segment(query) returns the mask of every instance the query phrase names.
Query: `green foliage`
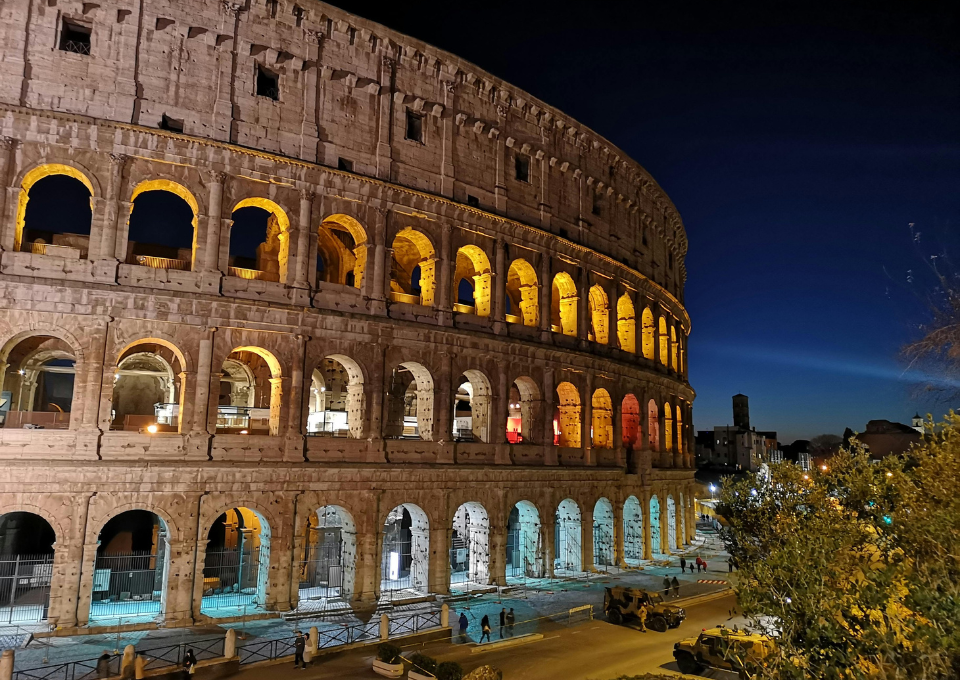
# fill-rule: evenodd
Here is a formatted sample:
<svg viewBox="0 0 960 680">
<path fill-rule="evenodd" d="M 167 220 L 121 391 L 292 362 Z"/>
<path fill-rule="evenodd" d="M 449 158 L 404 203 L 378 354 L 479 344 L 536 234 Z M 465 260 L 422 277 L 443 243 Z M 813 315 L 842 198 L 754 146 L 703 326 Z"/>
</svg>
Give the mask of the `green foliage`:
<svg viewBox="0 0 960 680">
<path fill-rule="evenodd" d="M 439 680 L 461 680 L 463 673 L 462 667 L 458 663 L 451 661 L 446 661 L 439 664 L 435 673 L 438 679 Z"/>
<path fill-rule="evenodd" d="M 430 674 L 434 674 L 437 668 L 437 662 L 434 658 L 418 652 L 411 655 L 407 660 L 413 665 L 416 670 Z"/>
<path fill-rule="evenodd" d="M 377 659 L 385 663 L 389 663 L 393 664 L 400 663 L 399 659 L 401 655 L 401 649 L 395 645 L 385 642 L 379 644 L 377 650 Z"/>
<path fill-rule="evenodd" d="M 739 569 L 738 599 L 740 608 L 756 628 L 778 638 L 777 650 L 757 677 L 799 680 L 813 677 L 834 679 L 933 680 L 960 678 L 960 418 L 952 413 L 940 428 L 930 428 L 924 444 L 905 455 L 872 462 L 856 439 L 828 462 L 828 470 L 805 473 L 791 463 L 774 466 L 769 482 L 756 474 L 723 485 L 720 511 L 729 522 L 723 538 Z"/>
</svg>

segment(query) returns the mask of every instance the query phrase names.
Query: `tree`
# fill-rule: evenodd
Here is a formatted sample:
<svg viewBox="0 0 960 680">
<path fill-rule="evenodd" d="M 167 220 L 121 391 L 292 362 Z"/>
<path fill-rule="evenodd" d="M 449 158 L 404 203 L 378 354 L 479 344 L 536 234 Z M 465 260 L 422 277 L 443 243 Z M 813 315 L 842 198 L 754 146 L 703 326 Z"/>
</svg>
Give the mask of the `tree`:
<svg viewBox="0 0 960 680">
<path fill-rule="evenodd" d="M 960 416 L 952 414 L 940 429 L 930 432 L 923 445 L 904 455 L 873 463 L 856 439 L 833 458 L 828 471 L 806 473 L 792 463 L 773 465 L 769 483 L 756 475 L 723 484 L 720 510 L 730 524 L 722 536 L 740 571 L 736 592 L 741 610 L 755 628 L 778 637 L 777 652 L 765 668 L 756 669 L 757 677 L 785 679 L 828 678 L 832 679 L 937 680 L 960 677 Z"/>
</svg>

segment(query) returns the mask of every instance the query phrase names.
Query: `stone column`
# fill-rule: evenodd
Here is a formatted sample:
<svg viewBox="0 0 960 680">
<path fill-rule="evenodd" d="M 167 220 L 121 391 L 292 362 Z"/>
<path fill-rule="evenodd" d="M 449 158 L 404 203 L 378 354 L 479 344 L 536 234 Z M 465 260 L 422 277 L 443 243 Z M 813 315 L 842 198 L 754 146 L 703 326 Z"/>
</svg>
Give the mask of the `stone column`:
<svg viewBox="0 0 960 680">
<path fill-rule="evenodd" d="M 667 439 L 665 427 L 665 401 L 659 401 L 658 404 L 659 438 L 658 459 L 660 463 L 660 467 L 670 467 L 670 455 L 667 451 L 666 445 Z"/>
<path fill-rule="evenodd" d="M 672 462 L 672 466 L 678 470 L 684 467 L 682 448 L 683 436 L 682 429 L 686 427 L 686 420 L 680 412 L 681 408 L 680 402 L 674 398 L 673 402 L 674 426 L 674 432 L 672 438 L 673 451 Z M 678 425 L 677 418 L 678 413 L 680 416 L 680 422 Z"/>
<path fill-rule="evenodd" d="M 105 347 L 110 348 L 112 343 L 108 343 L 109 317 L 97 318 L 97 324 L 88 328 L 87 333 L 91 339 L 84 359 L 85 383 L 81 402 L 79 406 L 74 402 L 73 409 L 82 409 L 83 415 L 81 430 L 95 431 L 98 427 L 104 431 L 108 431 L 110 426 L 110 414 L 112 403 L 113 374 L 104 375 L 105 369 L 113 367 L 116 357 L 105 356 Z M 106 422 L 98 421 L 100 413 L 106 408 Z"/>
<path fill-rule="evenodd" d="M 48 620 L 51 625 L 57 625 L 67 628 L 77 625 L 79 603 L 80 603 L 82 567 L 84 563 L 84 547 L 89 503 L 93 493 L 75 494 L 71 499 L 68 535 L 59 538 L 55 546 L 54 561 L 52 568 Z M 84 619 L 87 620 L 89 611 L 89 594 Z"/>
<path fill-rule="evenodd" d="M 659 306 L 655 306 L 652 311 L 654 312 L 653 327 L 654 356 L 653 361 L 656 368 L 662 367 L 660 335 L 659 327 L 660 311 Z"/>
<path fill-rule="evenodd" d="M 3 196 L 3 209 L 0 213 L 3 217 L 2 238 L 0 242 L 0 249 L 8 251 L 15 251 L 17 221 L 19 206 L 20 187 L 15 185 L 17 170 L 17 152 L 20 145 L 20 140 L 10 137 L 3 137 L 0 141 L 0 178 L 2 182 Z"/>
<path fill-rule="evenodd" d="M 489 571 L 491 584 L 502 586 L 506 584 L 506 562 L 507 528 L 501 518 L 490 519 L 489 536 Z"/>
<path fill-rule="evenodd" d="M 643 520 L 642 528 L 643 534 L 643 559 L 647 560 L 651 560 L 653 556 L 652 548 L 651 513 L 650 505 L 652 496 L 650 490 L 645 490 L 639 497 L 642 505 L 641 509 Z"/>
<path fill-rule="evenodd" d="M 544 507 L 544 512 L 541 518 L 541 531 L 543 551 L 544 578 L 554 578 L 554 572 L 555 536 L 556 511 L 556 507 Z"/>
<path fill-rule="evenodd" d="M 501 445 L 506 443 L 506 430 L 507 420 L 509 416 L 509 400 L 510 388 L 506 371 L 500 370 L 496 378 L 496 392 L 493 398 L 493 402 L 495 406 L 493 410 L 490 438 L 491 443 L 497 445 Z"/>
<path fill-rule="evenodd" d="M 285 459 L 291 462 L 303 462 L 305 445 L 306 411 L 303 397 L 304 383 L 305 346 L 308 338 L 298 333 L 296 337 L 296 349 L 295 358 L 292 365 L 287 400 L 288 413 L 286 418 L 287 426 L 285 449 Z"/>
<path fill-rule="evenodd" d="M 609 298 L 608 315 L 608 345 L 613 348 L 621 348 L 619 333 L 619 316 L 618 307 L 619 299 L 617 296 L 618 288 L 615 282 L 612 285 L 612 293 L 608 291 Z"/>
<path fill-rule="evenodd" d="M 558 465 L 558 455 L 557 448 L 554 444 L 554 427 L 553 422 L 555 405 L 557 398 L 556 388 L 554 382 L 554 373 L 552 369 L 546 368 L 543 375 L 543 434 L 542 444 L 544 451 L 544 465 Z"/>
<path fill-rule="evenodd" d="M 593 371 L 587 371 L 585 378 L 585 393 L 582 398 L 582 406 L 581 445 L 583 449 L 583 457 L 584 465 L 592 466 L 596 465 L 595 453 L 592 439 L 593 421 L 593 412 L 592 399 L 594 387 L 593 382 Z"/>
<path fill-rule="evenodd" d="M 497 103 L 498 120 L 497 127 L 490 131 L 496 139 L 496 173 L 494 190 L 496 211 L 502 214 L 506 212 L 507 205 L 506 168 L 505 136 L 507 117 L 509 111 L 507 106 Z"/>
<path fill-rule="evenodd" d="M 123 173 L 127 159 L 126 155 L 113 152 L 110 156 L 110 174 L 104 199 L 104 209 L 102 218 L 99 225 L 99 238 L 95 242 L 92 224 L 88 255 L 89 260 L 118 260 L 116 250 L 118 221 L 120 216 L 120 203 L 123 180 Z"/>
<path fill-rule="evenodd" d="M 217 272 L 219 256 L 220 238 L 222 223 L 222 207 L 224 183 L 227 177 L 226 173 L 219 171 L 210 171 L 206 175 L 208 194 L 207 216 L 204 225 L 203 239 L 201 241 L 201 233 L 197 235 L 196 241 L 198 245 L 193 266 L 194 271 L 200 271 L 206 274 Z"/>
<path fill-rule="evenodd" d="M 446 521 L 443 526 L 430 530 L 430 541 L 429 592 L 440 594 L 450 594 L 450 549 L 452 538 L 452 529 Z"/>
<path fill-rule="evenodd" d="M 626 452 L 623 440 L 623 414 L 622 410 L 623 406 L 622 393 L 616 392 L 611 395 L 613 415 L 613 435 L 611 445 L 615 452 L 615 456 L 616 464 L 620 467 L 626 467 Z"/>
<path fill-rule="evenodd" d="M 210 389 L 214 374 L 212 366 L 212 358 L 215 327 L 207 327 L 202 330 L 199 345 L 194 399 L 190 402 L 185 404 L 181 407 L 193 409 L 191 420 L 193 434 L 212 433 L 216 430 L 210 430 L 210 419 L 208 411 L 210 404 Z M 220 371 L 217 371 L 218 385 Z"/>
<path fill-rule="evenodd" d="M 435 298 L 437 306 L 441 312 L 441 325 L 446 325 L 453 321 L 450 315 L 452 311 L 452 300 L 454 296 L 452 289 L 452 266 L 455 266 L 455 256 L 452 252 L 452 226 L 445 221 L 441 226 L 441 242 L 439 264 L 440 269 L 438 278 L 437 291 Z"/>
<path fill-rule="evenodd" d="M 581 570 L 587 572 L 592 572 L 596 571 L 595 565 L 594 548 L 594 527 L 593 510 L 584 508 L 581 513 L 581 537 L 582 557 Z"/>
<path fill-rule="evenodd" d="M 540 319 L 541 341 L 545 342 L 550 340 L 552 333 L 551 328 L 552 324 L 551 315 L 552 282 L 551 277 L 550 264 L 551 256 L 547 253 L 542 253 L 540 265 L 540 287 L 539 291 L 540 295 Z"/>
<path fill-rule="evenodd" d="M 444 109 L 442 115 L 442 141 L 441 182 L 440 191 L 441 195 L 452 199 L 454 195 L 455 172 L 454 155 L 454 137 L 456 133 L 454 120 L 456 105 L 456 81 L 441 81 L 444 91 Z"/>
<path fill-rule="evenodd" d="M 586 268 L 581 268 L 578 295 L 578 336 L 581 348 L 586 348 L 588 344 L 588 338 L 590 330 L 591 318 L 589 307 L 589 274 Z"/>
<path fill-rule="evenodd" d="M 626 567 L 625 554 L 625 537 L 624 532 L 623 503 L 622 499 L 616 499 L 616 502 L 612 501 L 613 509 L 613 520 L 614 562 L 621 568 Z"/>
<path fill-rule="evenodd" d="M 368 528 L 366 532 L 358 533 L 357 540 L 356 581 L 353 596 L 353 601 L 364 602 L 375 602 L 379 591 L 379 570 L 378 531 Z"/>
<path fill-rule="evenodd" d="M 506 310 L 505 299 L 505 289 L 507 277 L 505 244 L 503 240 L 499 238 L 494 241 L 494 258 L 493 291 L 494 295 L 493 300 L 493 318 L 495 322 L 504 322 Z M 513 310 L 517 315 L 522 315 L 521 310 Z"/>
<path fill-rule="evenodd" d="M 390 181 L 392 172 L 392 138 L 391 129 L 393 117 L 393 88 L 395 60 L 383 54 L 381 59 L 378 116 L 378 135 L 376 151 L 377 169 L 377 177 L 382 180 Z"/>
<path fill-rule="evenodd" d="M 312 212 L 315 193 L 312 188 L 305 188 L 300 190 L 299 216 L 297 230 L 297 242 L 295 260 L 295 273 L 293 287 L 307 289 L 311 286 L 307 279 L 309 260 L 309 245 L 312 228 Z"/>
</svg>

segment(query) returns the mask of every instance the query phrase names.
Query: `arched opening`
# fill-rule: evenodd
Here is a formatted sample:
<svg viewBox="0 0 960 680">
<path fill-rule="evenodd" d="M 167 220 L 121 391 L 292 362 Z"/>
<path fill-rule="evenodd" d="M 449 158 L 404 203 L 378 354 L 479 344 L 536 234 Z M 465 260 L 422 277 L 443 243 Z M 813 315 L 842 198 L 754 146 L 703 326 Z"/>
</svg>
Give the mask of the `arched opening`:
<svg viewBox="0 0 960 680">
<path fill-rule="evenodd" d="M 665 450 L 669 452 L 673 450 L 673 422 L 671 405 L 668 402 L 664 404 L 664 428 Z"/>
<path fill-rule="evenodd" d="M 543 555 L 540 529 L 541 525 L 539 513 L 535 505 L 529 501 L 521 500 L 514 505 L 508 518 L 506 554 L 506 576 L 508 581 L 529 578 L 539 578 L 543 576 Z"/>
<path fill-rule="evenodd" d="M 70 166 L 59 164 L 47 164 L 33 169 L 25 175 L 20 187 L 14 250 L 49 255 L 67 259 L 87 259 L 89 252 L 94 190 L 91 182 L 83 173 Z"/>
<path fill-rule="evenodd" d="M 651 399 L 648 403 L 648 437 L 650 450 L 659 451 L 659 412 L 655 400 Z"/>
<path fill-rule="evenodd" d="M 216 428 L 219 434 L 270 435 L 279 435 L 280 412 L 282 397 L 282 380 L 279 362 L 270 352 L 258 347 L 239 347 L 229 354 L 223 363 L 221 371 Z"/>
<path fill-rule="evenodd" d="M 669 337 L 665 317 L 661 316 L 659 319 L 659 355 L 660 361 L 664 366 L 668 366 L 669 358 Z"/>
<path fill-rule="evenodd" d="M 589 300 L 591 320 L 591 327 L 588 339 L 597 343 L 606 345 L 609 341 L 609 302 L 607 294 L 599 284 L 596 284 L 590 288 L 589 295 Z"/>
<path fill-rule="evenodd" d="M 653 555 L 662 554 L 661 539 L 660 512 L 660 505 L 657 495 L 652 495 L 650 502 L 650 514 L 651 544 L 651 551 Z"/>
<path fill-rule="evenodd" d="M 405 362 L 394 369 L 388 392 L 388 415 L 384 430 L 385 437 L 415 439 L 431 441 L 433 436 L 434 386 L 432 377 L 428 370 L 419 363 Z"/>
<path fill-rule="evenodd" d="M 201 602 L 201 613 L 213 617 L 238 616 L 264 610 L 269 570 L 271 529 L 269 524 L 261 514 L 247 507 L 234 507 L 224 512 L 214 522 L 207 533 L 207 544 L 203 572 L 203 594 Z"/>
<path fill-rule="evenodd" d="M 612 503 L 607 499 L 602 497 L 595 504 L 593 515 L 594 567 L 605 571 L 611 566 L 616 565 L 614 545 L 614 519 Z"/>
<path fill-rule="evenodd" d="M 527 376 L 521 376 L 516 379 L 510 389 L 508 408 L 507 431 L 507 441 L 513 444 L 534 442 L 536 438 L 538 413 L 541 401 L 539 388 L 534 380 Z"/>
<path fill-rule="evenodd" d="M 451 587 L 457 586 L 462 590 L 485 586 L 489 583 L 489 519 L 485 508 L 478 502 L 468 502 L 459 506 L 454 516 L 450 551 Z"/>
<path fill-rule="evenodd" d="M 624 398 L 621 404 L 622 441 L 624 446 L 627 450 L 636 450 L 641 448 L 641 438 L 642 434 L 641 429 L 640 404 L 635 395 L 631 394 L 627 394 Z"/>
<path fill-rule="evenodd" d="M 642 351 L 644 358 L 652 360 L 655 358 L 655 334 L 654 317 L 651 309 L 648 307 L 643 310 L 641 317 L 641 335 Z"/>
<path fill-rule="evenodd" d="M 354 591 L 356 575 L 356 560 L 357 534 L 353 518 L 344 508 L 334 505 L 320 507 L 309 515 L 306 523 L 299 569 L 299 596 L 297 609 L 301 611 L 325 611 L 332 601 L 349 602 Z"/>
<path fill-rule="evenodd" d="M 491 312 L 492 288 L 492 275 L 488 257 L 482 249 L 474 245 L 462 246 L 457 252 L 454 280 L 454 290 L 457 296 L 456 311 L 473 314 L 483 317 L 489 316 Z"/>
<path fill-rule="evenodd" d="M 639 566 L 640 561 L 644 558 L 643 551 L 643 522 L 642 507 L 639 500 L 631 494 L 624 503 L 623 514 L 624 549 L 624 560 L 630 566 Z"/>
<path fill-rule="evenodd" d="M 671 363 L 671 367 L 674 371 L 678 371 L 678 351 L 677 338 L 675 326 L 671 325 L 670 329 Z"/>
<path fill-rule="evenodd" d="M 31 512 L 11 512 L 0 515 L 0 625 L 37 623 L 47 619 L 54 557 L 55 532 L 45 518 Z"/>
<path fill-rule="evenodd" d="M 558 402 L 557 411 L 554 417 L 555 444 L 561 447 L 568 447 L 577 448 L 581 446 L 581 409 L 580 398 L 576 387 L 568 382 L 561 382 L 557 387 Z"/>
<path fill-rule="evenodd" d="M 576 286 L 570 274 L 564 272 L 560 272 L 553 278 L 551 304 L 551 320 L 553 332 L 575 337 L 577 336 L 577 303 L 578 299 Z"/>
<path fill-rule="evenodd" d="M 620 349 L 629 353 L 636 353 L 636 326 L 635 311 L 633 303 L 629 295 L 625 292 L 619 299 L 617 305 L 618 320 L 617 323 L 617 332 Z"/>
<path fill-rule="evenodd" d="M 68 429 L 70 424 L 75 378 L 75 353 L 68 343 L 57 337 L 48 335 L 34 335 L 10 341 L 0 355 L 0 366 L 5 366 L 1 375 L 0 390 L 9 394 L 0 408 L 4 427 L 13 429 L 41 427 L 45 429 Z"/>
<path fill-rule="evenodd" d="M 454 398 L 454 413 L 453 436 L 455 441 L 476 441 L 490 443 L 490 431 L 492 390 L 489 381 L 483 373 L 475 369 L 471 369 L 464 372 L 458 380 L 458 388 Z"/>
<path fill-rule="evenodd" d="M 428 238 L 420 232 L 407 227 L 398 233 L 392 244 L 392 252 L 390 287 L 391 301 L 432 306 L 435 301 L 435 296 L 437 273 L 434 247 Z"/>
<path fill-rule="evenodd" d="M 408 594 L 424 594 L 429 592 L 428 570 L 429 566 L 429 523 L 426 513 L 415 504 L 405 503 L 396 507 L 389 512 L 383 526 L 381 574 L 381 600 L 391 600 L 401 598 Z"/>
<path fill-rule="evenodd" d="M 184 385 L 184 372 L 183 359 L 179 351 L 167 344 L 149 340 L 144 340 L 129 346 L 121 353 L 114 374 L 114 384 L 112 394 L 111 429 L 142 433 L 179 432 Z"/>
<path fill-rule="evenodd" d="M 333 355 L 322 360 L 312 374 L 308 406 L 307 436 L 324 436 L 358 438 L 362 437 L 365 412 L 365 404 L 363 376 L 359 366 L 354 360 L 344 355 Z"/>
<path fill-rule="evenodd" d="M 133 192 L 131 199 L 131 213 L 129 218 L 127 248 L 123 258 L 126 263 L 160 269 L 191 270 L 195 256 L 199 206 L 194 196 L 184 187 L 177 183 L 167 180 L 151 180 L 140 183 Z"/>
<path fill-rule="evenodd" d="M 368 252 L 366 229 L 355 219 L 345 214 L 337 214 L 326 217 L 318 229 L 318 258 L 322 264 L 317 271 L 317 281 L 361 288 L 368 258 Z"/>
<path fill-rule="evenodd" d="M 290 223 L 287 215 L 280 206 L 268 199 L 260 197 L 252 197 L 240 201 L 234 208 L 232 213 L 233 225 L 230 231 L 228 275 L 250 280 L 286 282 L 289 257 Z"/>
<path fill-rule="evenodd" d="M 682 491 L 679 495 L 679 509 L 680 531 L 680 544 L 688 544 L 688 536 L 686 532 L 686 513 L 687 507 L 684 502 L 685 500 Z"/>
<path fill-rule="evenodd" d="M 95 561 L 89 621 L 93 625 L 117 625 L 158 620 L 166 610 L 167 579 L 169 563 L 169 536 L 166 524 L 158 515 L 145 510 L 130 510 L 114 516 L 100 530 Z"/>
<path fill-rule="evenodd" d="M 668 545 L 671 550 L 678 550 L 677 533 L 677 515 L 675 502 L 672 495 L 667 495 L 667 523 Z"/>
<path fill-rule="evenodd" d="M 526 326 L 536 327 L 539 323 L 539 286 L 536 273 L 532 265 L 521 257 L 512 262 L 508 270 L 506 286 L 506 298 L 507 302 L 506 319 L 509 323 L 520 323 Z"/>
<path fill-rule="evenodd" d="M 554 573 L 558 576 L 578 574 L 582 572 L 581 513 L 579 507 L 576 502 L 569 498 L 560 502 L 555 514 Z"/>
<path fill-rule="evenodd" d="M 603 388 L 598 388 L 592 396 L 592 444 L 594 448 L 603 449 L 613 448 L 613 419 L 612 400 L 608 392 Z"/>
</svg>

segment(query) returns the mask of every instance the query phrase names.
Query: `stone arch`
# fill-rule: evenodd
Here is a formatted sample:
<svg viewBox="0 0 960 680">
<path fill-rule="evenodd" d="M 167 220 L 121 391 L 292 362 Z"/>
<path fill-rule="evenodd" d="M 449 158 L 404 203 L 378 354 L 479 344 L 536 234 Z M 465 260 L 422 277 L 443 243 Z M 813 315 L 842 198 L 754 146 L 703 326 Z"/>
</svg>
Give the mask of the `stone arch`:
<svg viewBox="0 0 960 680">
<path fill-rule="evenodd" d="M 0 514 L 0 559 L 2 563 L 3 605 L 0 609 L 0 621 L 5 624 L 30 624 L 45 621 L 48 617 L 53 573 L 58 533 L 53 524 L 40 513 L 27 510 L 15 510 Z"/>
<path fill-rule="evenodd" d="M 642 353 L 645 358 L 651 360 L 655 359 L 655 333 L 654 316 L 650 307 L 645 307 L 641 316 L 641 337 Z"/>
<path fill-rule="evenodd" d="M 453 410 L 454 415 L 453 436 L 456 441 L 477 441 L 485 443 L 491 443 L 492 397 L 492 390 L 490 381 L 483 372 L 477 369 L 467 369 L 461 376 L 454 399 Z"/>
<path fill-rule="evenodd" d="M 380 595 L 381 600 L 392 600 L 396 597 L 402 598 L 404 591 L 414 591 L 421 594 L 429 592 L 429 561 L 430 557 L 429 534 L 430 529 L 428 516 L 417 504 L 403 503 L 390 510 L 381 526 L 382 543 Z"/>
<path fill-rule="evenodd" d="M 365 409 L 364 375 L 361 366 L 353 359 L 343 354 L 333 354 L 324 358 L 312 372 L 308 409 L 307 434 L 314 436 L 347 436 L 354 439 L 362 438 L 366 416 Z"/>
<path fill-rule="evenodd" d="M 128 342 L 117 355 L 113 370 L 114 382 L 111 397 L 110 429 L 140 432 L 181 432 L 187 388 L 186 376 L 192 369 L 187 357 L 166 334 L 154 334 L 161 337 L 145 336 Z"/>
<path fill-rule="evenodd" d="M 318 266 L 318 280 L 361 288 L 368 259 L 367 232 L 361 223 L 353 217 L 345 214 L 333 214 L 325 217 L 318 229 L 318 256 L 323 264 L 322 268 Z"/>
<path fill-rule="evenodd" d="M 544 571 L 540 513 L 536 505 L 528 500 L 520 500 L 512 506 L 507 523 L 506 561 L 506 575 L 508 582 L 512 580 L 543 577 Z"/>
<path fill-rule="evenodd" d="M 557 387 L 558 402 L 554 428 L 558 446 L 576 448 L 581 446 L 581 408 L 579 392 L 571 382 L 561 382 Z"/>
<path fill-rule="evenodd" d="M 235 224 L 230 233 L 228 275 L 251 280 L 271 281 L 285 283 L 289 281 L 290 222 L 285 210 L 274 201 L 264 197 L 248 197 L 238 202 L 231 211 Z M 255 254 L 248 250 L 241 251 L 243 244 L 238 235 L 239 230 L 248 230 L 259 234 L 261 220 L 263 224 L 264 240 L 256 247 Z M 248 210 L 237 219 L 237 211 Z M 254 208 L 267 214 L 250 210 Z"/>
<path fill-rule="evenodd" d="M 678 350 L 676 328 L 673 324 L 670 328 L 671 363 L 672 370 L 677 371 L 678 369 Z"/>
<path fill-rule="evenodd" d="M 659 451 L 660 443 L 659 411 L 655 399 L 650 399 L 648 403 L 648 436 L 649 448 L 654 451 Z"/>
<path fill-rule="evenodd" d="M 633 393 L 625 395 L 621 403 L 621 420 L 622 430 L 621 434 L 623 445 L 629 450 L 639 450 L 642 446 L 642 436 L 640 402 Z"/>
<path fill-rule="evenodd" d="M 667 524 L 668 546 L 671 550 L 679 550 L 677 538 L 677 514 L 676 505 L 673 496 L 669 494 L 667 496 Z"/>
<path fill-rule="evenodd" d="M 591 326 L 588 339 L 603 345 L 609 344 L 609 318 L 610 314 L 609 305 L 609 300 L 606 291 L 598 284 L 594 284 L 589 291 L 589 308 L 591 319 Z"/>
<path fill-rule="evenodd" d="M 624 292 L 617 302 L 617 331 L 618 341 L 620 349 L 629 353 L 636 353 L 636 322 L 634 305 L 632 300 L 627 292 Z"/>
<path fill-rule="evenodd" d="M 0 352 L 0 390 L 10 391 L 10 402 L 5 413 L 4 428 L 13 429 L 31 426 L 40 426 L 46 429 L 65 429 L 78 426 L 81 415 L 79 411 L 74 422 L 75 375 L 82 370 L 73 336 L 62 329 L 47 331 L 38 329 L 22 331 L 13 335 L 4 343 Z"/>
<path fill-rule="evenodd" d="M 656 494 L 651 495 L 649 517 L 650 517 L 651 551 L 653 555 L 662 554 L 661 535 L 661 529 L 660 506 L 659 500 Z"/>
<path fill-rule="evenodd" d="M 95 176 L 88 170 L 78 165 L 66 162 L 44 163 L 35 166 L 25 171 L 19 181 L 20 190 L 18 196 L 18 202 L 14 243 L 14 251 L 24 250 L 24 231 L 26 227 L 27 208 L 30 198 L 30 191 L 39 182 L 49 177 L 56 176 L 65 176 L 79 182 L 86 188 L 90 195 L 91 225 L 92 221 L 93 199 L 100 195 L 99 187 L 95 185 Z M 89 245 L 90 228 L 88 227 L 86 233 L 79 236 L 87 236 Z M 71 246 L 64 244 L 67 248 Z"/>
<path fill-rule="evenodd" d="M 582 557 L 582 515 L 578 503 L 570 498 L 566 498 L 558 504 L 555 514 L 555 525 L 554 558 L 555 562 L 554 573 L 558 575 L 569 575 L 583 572 Z"/>
<path fill-rule="evenodd" d="M 386 438 L 416 438 L 426 441 L 433 441 L 434 409 L 434 380 L 429 370 L 419 362 L 407 361 L 399 364 L 393 371 L 387 396 L 388 402 L 387 418 L 384 430 Z"/>
<path fill-rule="evenodd" d="M 131 212 L 127 220 L 126 251 L 120 255 L 125 263 L 162 269 L 189 270 L 196 267 L 196 252 L 198 236 L 198 218 L 200 210 L 198 202 L 194 195 L 182 185 L 169 179 L 156 178 L 140 182 L 132 191 L 130 199 Z M 171 220 L 163 230 L 156 229 L 154 224 L 148 223 L 141 229 L 141 221 L 151 219 L 157 212 L 157 206 L 153 205 L 155 192 L 171 194 L 179 198 L 181 217 L 186 223 L 176 224 L 174 204 L 163 204 L 165 217 Z M 149 202 L 144 210 L 143 201 Z M 149 237 L 151 241 L 145 241 L 142 237 Z"/>
<path fill-rule="evenodd" d="M 662 365 L 667 366 L 669 365 L 669 338 L 665 316 L 660 316 L 658 323 L 659 327 L 659 358 Z"/>
<path fill-rule="evenodd" d="M 614 516 L 612 503 L 606 497 L 601 497 L 595 503 L 593 513 L 593 545 L 594 567 L 599 569 L 606 570 L 616 564 L 614 532 Z"/>
<path fill-rule="evenodd" d="M 421 232 L 407 227 L 397 233 L 392 244 L 392 255 L 390 279 L 391 297 L 393 301 L 433 306 L 435 302 L 435 293 L 437 285 L 437 273 L 435 249 L 429 238 Z"/>
<path fill-rule="evenodd" d="M 508 407 L 507 438 L 510 443 L 532 443 L 536 441 L 541 430 L 537 427 L 539 420 L 542 403 L 540 389 L 536 382 L 529 376 L 520 376 L 514 382 L 510 389 Z"/>
<path fill-rule="evenodd" d="M 475 245 L 465 245 L 458 249 L 456 256 L 453 292 L 461 312 L 472 313 L 482 317 L 487 317 L 491 315 L 492 292 L 492 272 L 488 256 L 481 248 Z"/>
<path fill-rule="evenodd" d="M 624 559 L 628 566 L 639 566 L 640 561 L 644 558 L 643 516 L 641 503 L 635 495 L 630 495 L 624 503 L 623 512 Z"/>
<path fill-rule="evenodd" d="M 603 388 L 598 388 L 592 396 L 592 444 L 594 448 L 607 449 L 614 447 L 613 423 L 613 413 L 612 400 L 608 391 Z"/>
<path fill-rule="evenodd" d="M 458 586 L 462 589 L 469 590 L 472 585 L 483 586 L 489 584 L 489 543 L 490 523 L 488 513 L 481 503 L 469 500 L 458 507 L 453 518 L 450 553 L 450 587 Z"/>
<path fill-rule="evenodd" d="M 275 436 L 279 434 L 283 390 L 282 386 L 283 376 L 279 361 L 272 352 L 257 346 L 238 346 L 229 353 L 221 366 L 220 395 L 218 399 L 217 431 L 227 434 L 264 434 Z M 246 392 L 234 388 L 232 381 L 246 376 L 253 382 L 244 386 Z M 247 370 L 240 373 L 232 363 L 245 365 Z"/>
<path fill-rule="evenodd" d="M 272 529 L 265 513 L 246 504 L 231 504 L 228 508 L 219 513 L 207 528 L 203 567 L 203 591 L 200 612 L 212 618 L 233 617 L 265 610 L 269 572 Z"/>
<path fill-rule="evenodd" d="M 357 565 L 357 529 L 352 514 L 345 508 L 338 505 L 326 505 L 318 508 L 309 514 L 302 528 L 302 547 L 300 551 L 298 574 L 299 580 L 298 611 L 326 610 L 331 600 L 350 601 L 355 590 Z"/>
<path fill-rule="evenodd" d="M 669 402 L 664 402 L 664 430 L 665 450 L 669 452 L 673 450 L 673 419 L 671 406 Z"/>
<path fill-rule="evenodd" d="M 574 337 L 577 337 L 577 311 L 578 297 L 577 288 L 570 274 L 566 272 L 558 272 L 553 279 L 551 303 L 551 319 L 553 332 Z"/>
<path fill-rule="evenodd" d="M 529 262 L 522 258 L 517 258 L 511 262 L 507 275 L 506 288 L 506 294 L 510 307 L 507 311 L 507 321 L 513 323 L 521 323 L 526 326 L 537 327 L 539 323 L 539 283 L 535 269 Z"/>
</svg>

